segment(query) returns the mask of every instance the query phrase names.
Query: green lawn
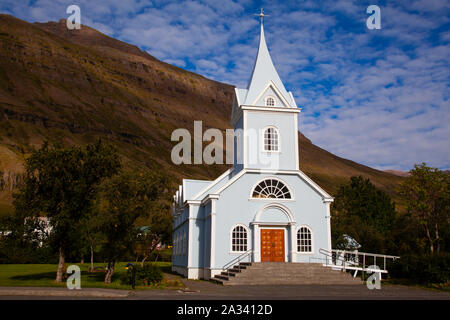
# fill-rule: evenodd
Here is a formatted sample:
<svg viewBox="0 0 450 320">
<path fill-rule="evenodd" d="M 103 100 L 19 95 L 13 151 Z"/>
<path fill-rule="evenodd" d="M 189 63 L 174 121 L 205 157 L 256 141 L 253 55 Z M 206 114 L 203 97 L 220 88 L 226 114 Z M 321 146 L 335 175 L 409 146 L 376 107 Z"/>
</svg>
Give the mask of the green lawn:
<svg viewBox="0 0 450 320">
<path fill-rule="evenodd" d="M 67 283 L 58 284 L 54 281 L 56 276 L 57 264 L 0 264 L 0 286 L 24 286 L 47 287 L 65 287 Z M 119 278 L 121 273 L 126 273 L 125 266 L 127 262 L 116 263 L 114 276 L 110 285 L 103 284 L 105 272 L 87 273 L 89 264 L 72 263 L 81 267 L 81 288 L 94 288 L 131 289 L 131 285 L 123 285 Z M 171 262 L 156 262 L 161 268 L 163 272 L 170 272 Z M 136 287 L 136 289 L 148 289 L 165 288 L 167 283 L 164 280 L 161 285 L 156 286 L 142 287 Z M 94 267 L 105 267 L 105 264 L 96 263 Z M 177 283 L 172 283 L 172 285 L 180 285 Z M 67 266 L 71 264 L 69 262 Z"/>
</svg>

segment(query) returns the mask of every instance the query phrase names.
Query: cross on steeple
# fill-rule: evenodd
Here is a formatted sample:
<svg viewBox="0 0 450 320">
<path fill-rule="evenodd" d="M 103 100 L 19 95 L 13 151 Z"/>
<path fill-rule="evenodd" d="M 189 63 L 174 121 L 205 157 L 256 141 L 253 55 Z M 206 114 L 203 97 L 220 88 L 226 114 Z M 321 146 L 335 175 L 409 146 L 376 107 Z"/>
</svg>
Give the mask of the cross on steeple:
<svg viewBox="0 0 450 320">
<path fill-rule="evenodd" d="M 258 16 L 260 17 L 261 25 L 263 22 L 263 18 L 266 16 L 270 16 L 265 14 L 264 13 L 263 8 L 261 8 L 261 12 L 259 14 L 255 14 L 253 15 Z"/>
</svg>

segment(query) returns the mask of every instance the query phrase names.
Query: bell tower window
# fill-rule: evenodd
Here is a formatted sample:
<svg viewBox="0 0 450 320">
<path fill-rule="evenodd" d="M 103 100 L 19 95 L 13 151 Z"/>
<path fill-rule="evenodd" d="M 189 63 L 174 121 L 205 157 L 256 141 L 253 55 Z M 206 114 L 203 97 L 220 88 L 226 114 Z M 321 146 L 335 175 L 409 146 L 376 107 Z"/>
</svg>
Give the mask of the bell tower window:
<svg viewBox="0 0 450 320">
<path fill-rule="evenodd" d="M 279 130 L 274 127 L 269 127 L 264 130 L 264 151 L 272 152 L 276 152 L 279 151 L 279 135 L 278 131 Z"/>
<path fill-rule="evenodd" d="M 275 106 L 275 99 L 272 97 L 270 96 L 266 98 L 266 106 L 272 107 Z"/>
</svg>

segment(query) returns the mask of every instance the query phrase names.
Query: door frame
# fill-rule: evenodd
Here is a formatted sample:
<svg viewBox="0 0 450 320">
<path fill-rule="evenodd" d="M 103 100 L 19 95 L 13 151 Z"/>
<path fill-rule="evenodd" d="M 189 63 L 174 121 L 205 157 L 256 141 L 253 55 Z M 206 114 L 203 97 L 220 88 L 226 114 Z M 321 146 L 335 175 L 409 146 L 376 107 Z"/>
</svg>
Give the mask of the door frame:
<svg viewBox="0 0 450 320">
<path fill-rule="evenodd" d="M 255 256 L 254 262 L 261 262 L 261 257 L 262 253 L 260 248 L 261 244 L 261 229 L 280 229 L 284 230 L 284 262 L 290 262 L 288 251 L 289 245 L 289 232 L 288 223 L 277 224 L 271 223 L 259 223 L 257 224 L 253 224 L 254 241 L 253 245 Z"/>
<path fill-rule="evenodd" d="M 259 244 L 261 247 L 262 238 L 261 240 L 261 235 L 263 230 L 283 230 L 283 250 L 284 252 L 283 257 L 283 261 L 280 262 L 286 262 L 287 260 L 287 252 L 286 248 L 287 240 L 287 228 L 283 227 L 261 227 L 263 228 L 259 228 L 259 238 L 260 236 Z M 262 250 L 260 250 L 260 260 L 262 263 Z"/>
</svg>

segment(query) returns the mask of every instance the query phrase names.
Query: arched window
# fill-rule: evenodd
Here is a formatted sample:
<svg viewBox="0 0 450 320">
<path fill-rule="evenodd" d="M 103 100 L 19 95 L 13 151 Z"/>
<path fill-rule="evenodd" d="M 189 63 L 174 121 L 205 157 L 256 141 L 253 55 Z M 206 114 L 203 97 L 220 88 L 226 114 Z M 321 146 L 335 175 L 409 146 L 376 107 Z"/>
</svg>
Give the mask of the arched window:
<svg viewBox="0 0 450 320">
<path fill-rule="evenodd" d="M 264 138 L 263 136 L 264 142 L 264 151 L 279 151 L 279 134 L 277 129 L 273 127 L 269 127 L 264 130 Z"/>
<path fill-rule="evenodd" d="M 247 229 L 243 226 L 239 225 L 235 227 L 234 227 L 232 231 L 231 238 L 231 251 L 234 252 L 246 252 L 247 250 L 247 246 L 248 234 Z"/>
<path fill-rule="evenodd" d="M 267 179 L 260 182 L 254 189 L 252 193 L 252 198 L 266 198 L 287 199 L 291 199 L 291 194 L 287 186 L 281 181 L 277 179 Z"/>
<path fill-rule="evenodd" d="M 274 106 L 275 104 L 275 99 L 272 97 L 267 97 L 266 100 L 266 106 Z"/>
<path fill-rule="evenodd" d="M 297 233 L 297 251 L 300 252 L 312 252 L 312 235 L 311 230 L 307 227 L 303 226 L 301 227 L 300 227 Z"/>
</svg>

